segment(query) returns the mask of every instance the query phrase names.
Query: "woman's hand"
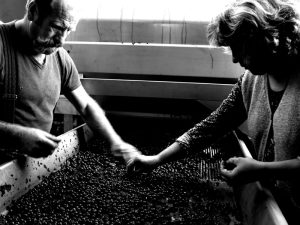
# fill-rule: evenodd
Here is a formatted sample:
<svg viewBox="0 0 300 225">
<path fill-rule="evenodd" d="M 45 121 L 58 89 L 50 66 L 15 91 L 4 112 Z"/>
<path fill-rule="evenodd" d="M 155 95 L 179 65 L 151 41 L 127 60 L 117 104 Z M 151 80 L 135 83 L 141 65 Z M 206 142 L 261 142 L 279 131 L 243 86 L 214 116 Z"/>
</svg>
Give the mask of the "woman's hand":
<svg viewBox="0 0 300 225">
<path fill-rule="evenodd" d="M 159 160 L 157 155 L 152 156 L 148 156 L 140 154 L 134 157 L 130 158 L 127 163 L 127 171 L 129 174 L 145 172 L 148 172 L 156 168 L 159 164 Z"/>
<path fill-rule="evenodd" d="M 262 170 L 263 166 L 263 162 L 258 161 L 251 158 L 235 157 L 233 157 L 224 162 L 221 163 L 221 174 L 224 179 L 229 183 L 247 183 L 255 181 L 260 179 L 263 175 Z"/>
</svg>

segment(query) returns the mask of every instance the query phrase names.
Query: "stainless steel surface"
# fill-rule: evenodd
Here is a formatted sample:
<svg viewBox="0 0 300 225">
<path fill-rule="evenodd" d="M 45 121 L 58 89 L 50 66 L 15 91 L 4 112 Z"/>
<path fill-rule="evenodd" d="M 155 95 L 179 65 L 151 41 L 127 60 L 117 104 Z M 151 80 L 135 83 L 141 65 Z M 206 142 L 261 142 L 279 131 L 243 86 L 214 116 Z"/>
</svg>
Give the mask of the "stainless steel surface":
<svg viewBox="0 0 300 225">
<path fill-rule="evenodd" d="M 244 220 L 245 224 L 250 225 L 286 225 L 288 224 L 279 207 L 273 196 L 270 191 L 262 186 L 259 181 L 251 183 L 235 187 L 235 191 L 237 196 L 237 200 L 242 210 Z M 245 157 L 253 158 L 244 140 L 240 138 L 235 134 L 239 144 L 242 152 Z"/>
<path fill-rule="evenodd" d="M 78 151 L 80 147 L 85 141 L 85 139 L 89 131 L 85 125 L 78 126 L 79 127 L 61 135 L 62 139 L 58 146 L 55 150 L 53 154 L 46 158 L 37 158 L 25 157 L 19 158 L 4 164 L 0 168 L 0 212 L 5 212 L 6 207 L 14 200 L 26 193 L 29 190 L 38 184 L 46 177 L 51 173 L 59 169 L 65 163 L 68 158 L 73 156 Z"/>
</svg>

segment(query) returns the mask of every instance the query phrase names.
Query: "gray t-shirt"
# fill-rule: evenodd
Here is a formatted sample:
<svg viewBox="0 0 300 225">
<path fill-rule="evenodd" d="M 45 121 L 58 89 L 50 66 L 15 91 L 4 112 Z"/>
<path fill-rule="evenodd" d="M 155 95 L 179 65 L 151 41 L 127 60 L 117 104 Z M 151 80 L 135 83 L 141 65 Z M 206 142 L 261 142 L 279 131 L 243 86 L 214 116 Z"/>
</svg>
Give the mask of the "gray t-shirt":
<svg viewBox="0 0 300 225">
<path fill-rule="evenodd" d="M 56 104 L 59 98 L 60 94 L 65 94 L 74 90 L 80 86 L 81 84 L 78 73 L 73 61 L 65 50 L 61 48 L 55 53 L 46 56 L 45 63 L 41 64 L 31 55 L 27 53 L 22 47 L 22 40 L 17 40 L 18 36 L 16 32 L 12 32 L 17 36 L 11 38 L 16 39 L 18 44 L 16 49 L 18 76 L 18 86 L 17 90 L 18 98 L 16 102 L 15 115 L 15 123 L 25 126 L 30 127 L 38 128 L 43 130 L 49 132 L 51 128 L 53 120 L 53 112 Z M 3 43 L 0 36 L 0 89 L 3 88 L 3 79 L 5 75 L 3 69 L 4 64 L 3 53 Z M 1 106 L 2 110 L 5 110 L 5 106 Z M 11 29 L 15 29 L 13 25 Z"/>
</svg>

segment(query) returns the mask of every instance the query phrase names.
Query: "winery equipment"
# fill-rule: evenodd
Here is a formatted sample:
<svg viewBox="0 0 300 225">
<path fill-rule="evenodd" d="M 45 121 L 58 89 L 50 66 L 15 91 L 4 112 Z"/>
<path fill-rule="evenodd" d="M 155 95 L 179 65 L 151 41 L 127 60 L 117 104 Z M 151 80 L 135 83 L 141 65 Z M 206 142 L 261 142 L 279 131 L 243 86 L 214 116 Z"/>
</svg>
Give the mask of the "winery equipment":
<svg viewBox="0 0 300 225">
<path fill-rule="evenodd" d="M 242 218 L 243 224 L 268 224 L 272 225 L 287 224 L 279 208 L 271 194 L 266 190 L 262 188 L 259 182 L 251 183 L 244 186 L 234 187 L 233 191 L 235 198 L 230 197 L 231 187 L 220 181 L 218 173 L 219 164 L 221 159 L 218 155 L 224 144 L 240 148 L 247 158 L 251 155 L 245 146 L 244 141 L 232 135 L 225 140 L 232 142 L 230 143 L 223 142 L 204 151 L 194 161 L 191 159 L 167 166 L 160 171 L 155 172 L 151 175 L 143 175 L 139 178 L 129 180 L 117 167 L 125 168 L 121 164 L 117 164 L 113 159 L 108 157 L 105 161 L 97 161 L 98 168 L 93 165 L 94 170 L 96 169 L 100 175 L 87 175 L 86 187 L 81 185 L 79 193 L 85 193 L 87 196 L 80 200 L 100 198 L 100 196 L 116 196 L 115 200 L 101 200 L 106 203 L 109 211 L 116 211 L 120 221 L 130 218 L 134 224 L 134 218 L 138 219 L 136 212 L 142 213 L 153 212 L 163 205 L 170 210 L 177 207 L 171 197 L 167 197 L 167 193 L 170 192 L 178 199 L 184 198 L 186 192 L 180 193 L 185 190 L 184 185 L 176 182 L 189 182 L 197 187 L 198 195 L 191 185 L 189 190 L 193 190 L 192 195 L 187 195 L 190 202 L 185 208 L 186 212 L 195 209 L 191 206 L 200 200 L 195 197 L 199 195 L 206 199 L 201 193 L 210 193 L 211 197 L 219 207 L 226 205 L 228 200 L 233 201 L 232 205 L 237 205 L 242 214 Z M 42 160 L 37 160 L 29 158 L 16 160 L 5 164 L 0 167 L 1 179 L 1 210 L 3 214 L 9 214 L 10 212 L 6 210 L 9 205 L 17 199 L 23 198 L 30 189 L 45 190 L 40 193 L 34 192 L 36 197 L 28 199 L 43 198 L 37 196 L 49 195 L 47 191 L 52 182 L 66 186 L 68 185 L 68 177 L 71 177 L 73 173 L 79 173 L 79 164 L 71 170 L 65 164 L 70 160 L 76 162 L 76 155 L 85 150 L 92 134 L 85 124 L 81 126 L 61 135 L 63 140 L 55 151 L 52 156 Z M 140 204 L 136 203 L 130 207 L 133 211 L 128 214 L 119 213 L 121 209 L 117 206 L 122 204 L 113 204 L 114 201 L 118 202 L 118 195 L 121 200 L 125 196 L 137 196 L 141 200 Z M 101 192 L 92 194 L 89 190 L 89 182 L 98 182 L 98 180 L 93 180 L 93 176 L 102 177 L 102 180 L 109 179 L 108 183 L 110 186 L 103 184 L 100 185 Z M 171 215 L 170 219 L 179 222 L 186 219 L 182 206 L 182 212 L 172 213 L 164 211 L 166 215 Z M 77 190 L 76 185 L 74 184 L 67 189 L 54 191 L 56 193 L 63 193 L 63 196 L 72 196 L 71 189 Z M 63 171 L 67 171 L 67 175 L 57 183 L 53 177 L 64 167 Z M 51 204 L 52 208 L 58 208 L 64 202 L 54 205 L 59 200 L 45 198 L 47 199 L 46 205 Z M 209 216 L 212 209 L 209 202 L 204 204 L 209 208 L 201 208 L 199 211 Z M 169 182 L 168 186 L 164 181 L 167 177 L 160 180 L 164 174 L 174 176 Z M 73 206 L 81 203 L 77 200 L 83 198 L 80 196 L 72 202 Z M 96 160 L 96 155 L 88 156 L 90 161 Z M 84 215 L 82 208 L 82 217 L 88 222 L 89 217 Z M 68 215 L 72 210 L 72 206 L 69 211 L 65 211 L 64 215 Z M 92 149 L 99 149 L 99 145 L 95 145 Z M 184 171 L 193 171 L 190 175 Z M 110 218 L 106 221 L 114 221 L 114 218 Z M 142 184 L 148 180 L 152 182 Z M 100 152 L 99 156 L 106 153 Z M 85 162 L 88 167 L 88 159 Z M 115 171 L 119 171 L 112 177 Z M 108 172 L 110 176 L 104 176 Z M 30 207 L 36 203 L 30 203 Z M 83 208 L 89 208 L 88 204 Z M 158 202 L 152 201 L 156 198 Z M 75 179 L 80 179 L 81 175 Z M 40 184 L 42 189 L 38 189 Z M 145 208 L 147 212 L 142 211 Z M 227 213 L 224 207 L 224 213 Z M 200 213 L 194 215 L 200 216 Z M 130 217 L 131 214 L 136 217 Z M 84 162 L 81 166 L 85 166 Z M 46 182 L 44 186 L 42 182 Z M 154 189 L 159 190 L 153 192 Z M 219 217 L 212 217 L 215 219 Z M 93 207 L 99 207 L 95 205 Z"/>
</svg>

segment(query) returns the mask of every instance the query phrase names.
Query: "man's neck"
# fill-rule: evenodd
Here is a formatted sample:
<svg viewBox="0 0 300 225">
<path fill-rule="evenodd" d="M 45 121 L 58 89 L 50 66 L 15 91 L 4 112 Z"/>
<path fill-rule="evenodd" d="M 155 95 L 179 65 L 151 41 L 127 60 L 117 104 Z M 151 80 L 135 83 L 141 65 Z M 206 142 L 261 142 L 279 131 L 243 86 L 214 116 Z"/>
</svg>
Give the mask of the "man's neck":
<svg viewBox="0 0 300 225">
<path fill-rule="evenodd" d="M 29 21 L 27 21 L 27 20 L 23 18 L 24 19 L 17 20 L 15 23 L 15 27 L 17 31 L 22 37 L 26 37 L 28 40 L 29 32 Z"/>
<path fill-rule="evenodd" d="M 44 54 L 40 54 L 32 56 L 42 65 L 45 63 L 46 55 Z"/>
<path fill-rule="evenodd" d="M 22 39 L 22 43 L 23 41 L 25 45 L 27 45 L 29 51 L 30 49 L 30 45 L 32 45 L 32 43 L 30 37 L 30 21 L 26 20 L 28 19 L 22 18 L 24 19 L 17 20 L 15 24 L 16 29 Z M 39 54 L 32 52 L 30 52 L 35 59 L 41 64 L 44 64 L 46 56 L 45 55 L 40 53 Z M 25 47 L 27 46 L 22 46 Z"/>
</svg>

